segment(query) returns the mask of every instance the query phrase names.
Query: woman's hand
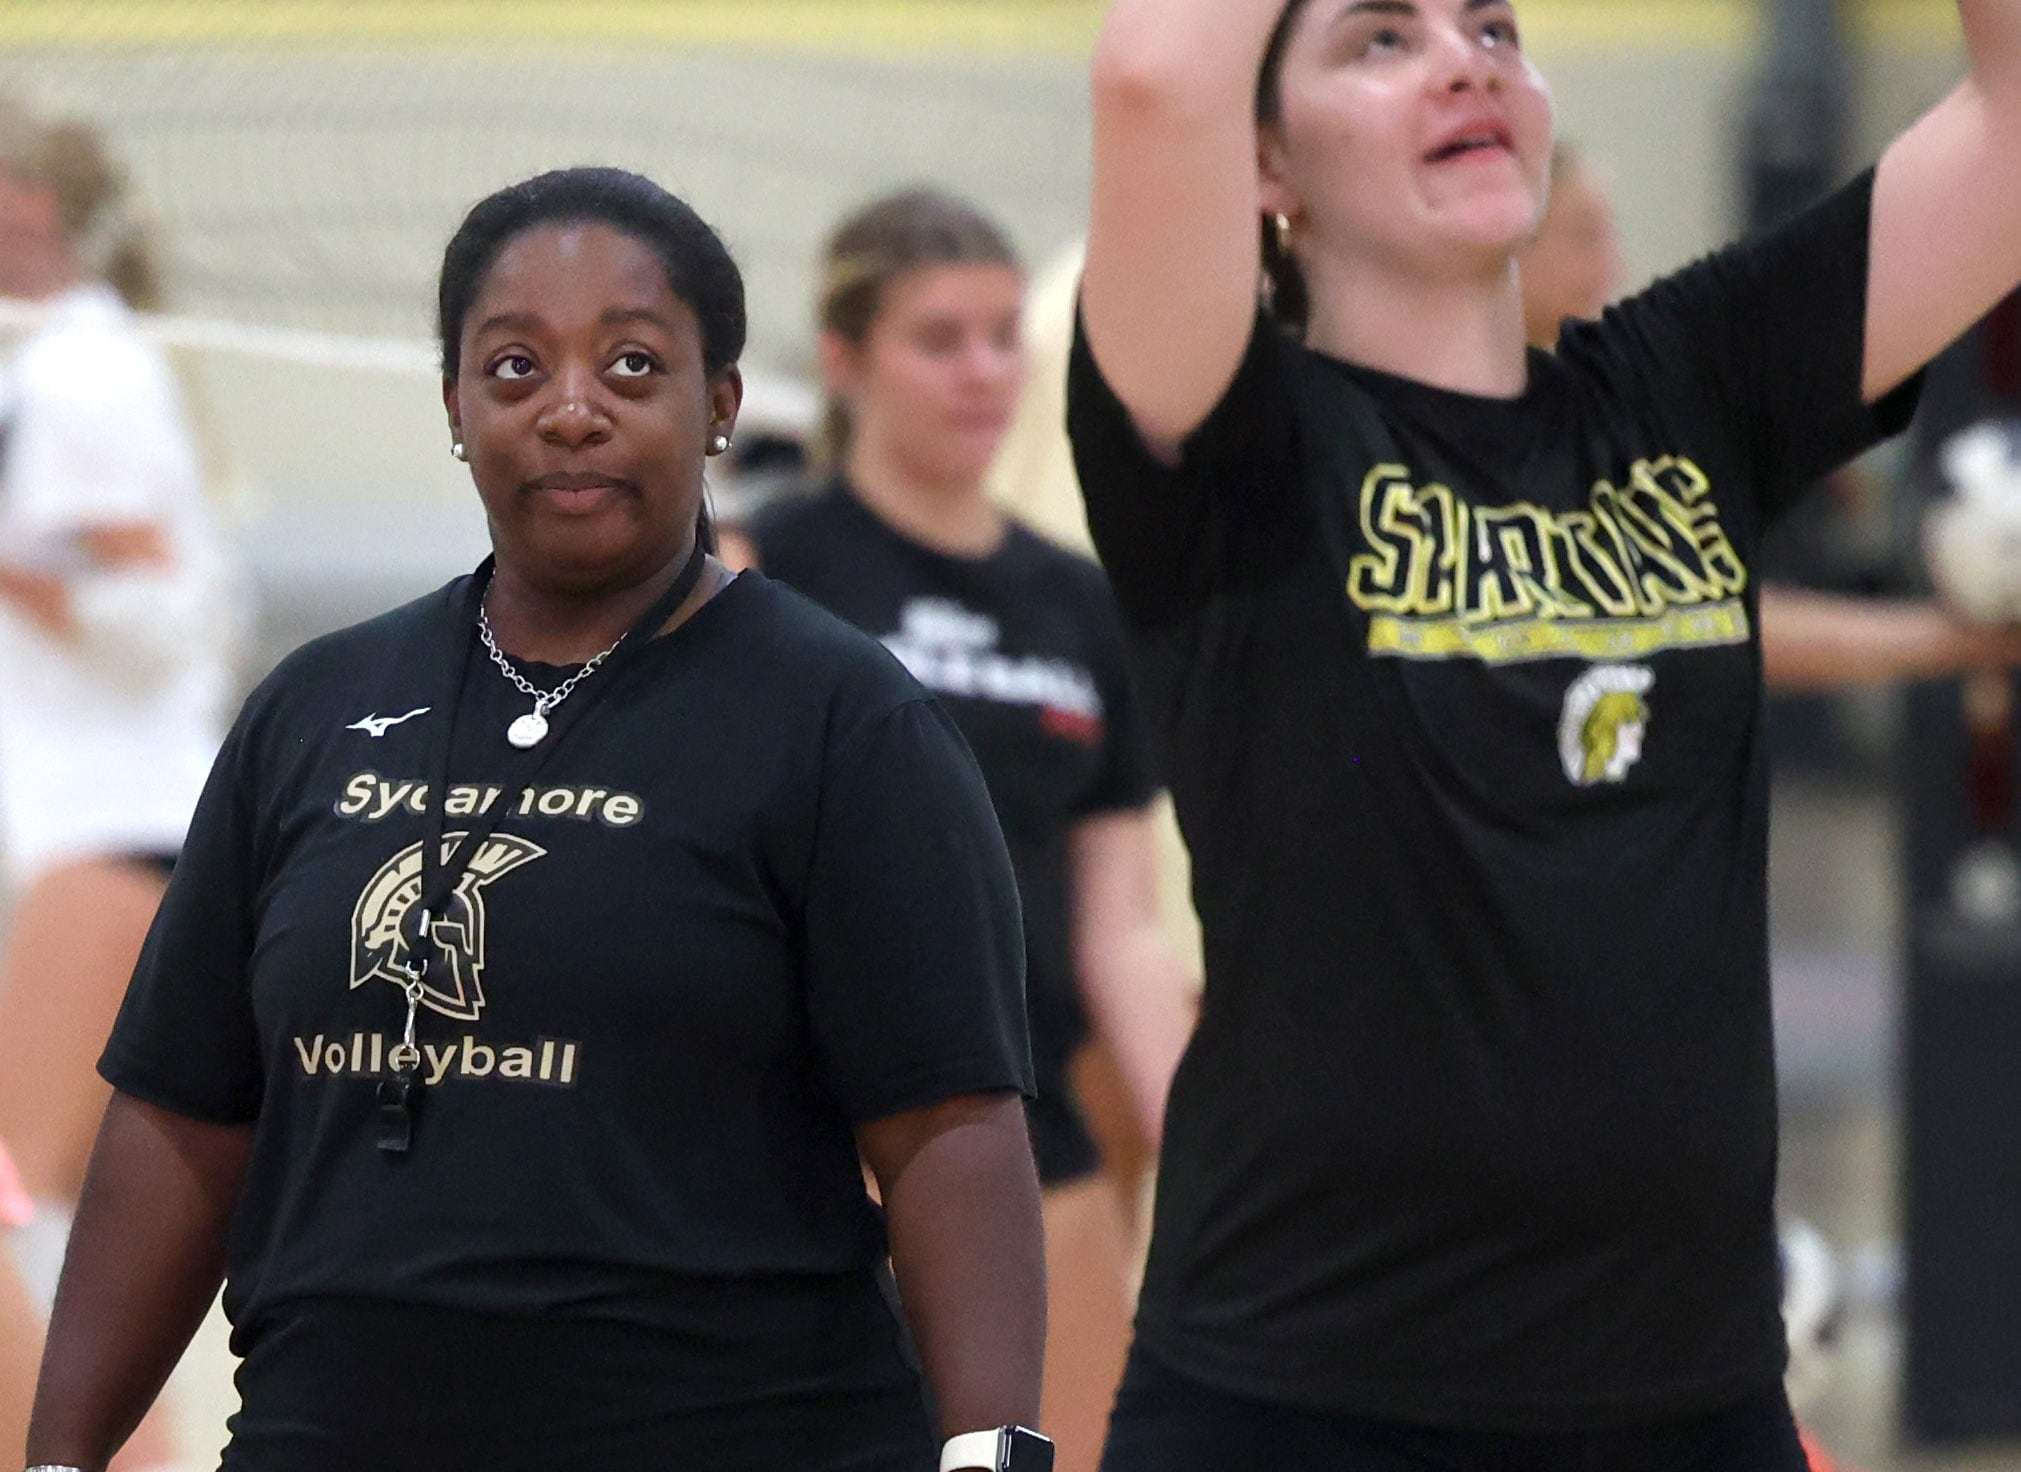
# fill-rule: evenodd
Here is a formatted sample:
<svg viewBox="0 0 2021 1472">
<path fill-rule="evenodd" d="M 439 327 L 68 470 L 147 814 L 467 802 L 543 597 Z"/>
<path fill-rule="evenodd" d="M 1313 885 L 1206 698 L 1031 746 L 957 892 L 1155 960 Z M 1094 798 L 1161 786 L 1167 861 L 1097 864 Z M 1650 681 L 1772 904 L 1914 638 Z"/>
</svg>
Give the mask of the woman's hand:
<svg viewBox="0 0 2021 1472">
<path fill-rule="evenodd" d="M 169 567 L 173 556 L 165 530 L 151 523 L 109 523 L 85 527 L 72 538 L 94 571 L 139 571 Z M 63 576 L 0 563 L 0 599 L 11 604 L 29 620 L 57 639 L 71 639 L 79 632 L 76 603 L 70 585 Z"/>
</svg>

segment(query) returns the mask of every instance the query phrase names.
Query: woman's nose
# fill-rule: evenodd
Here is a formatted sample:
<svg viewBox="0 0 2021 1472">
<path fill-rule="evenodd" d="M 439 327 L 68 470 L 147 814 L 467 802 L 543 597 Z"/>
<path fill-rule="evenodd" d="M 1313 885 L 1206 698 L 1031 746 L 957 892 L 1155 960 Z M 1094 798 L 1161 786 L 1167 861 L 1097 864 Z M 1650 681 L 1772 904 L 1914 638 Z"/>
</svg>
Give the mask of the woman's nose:
<svg viewBox="0 0 2021 1472">
<path fill-rule="evenodd" d="M 553 394 L 539 417 L 537 428 L 546 437 L 571 446 L 579 446 L 609 434 L 609 419 L 597 403 L 594 388 L 591 384 L 583 382 L 579 374 L 558 375 L 553 387 Z"/>
<path fill-rule="evenodd" d="M 1439 30 L 1432 43 L 1434 55 L 1441 70 L 1441 82 L 1446 89 L 1454 92 L 1499 90 L 1500 78 L 1488 49 L 1477 36 L 1459 28 Z"/>
</svg>

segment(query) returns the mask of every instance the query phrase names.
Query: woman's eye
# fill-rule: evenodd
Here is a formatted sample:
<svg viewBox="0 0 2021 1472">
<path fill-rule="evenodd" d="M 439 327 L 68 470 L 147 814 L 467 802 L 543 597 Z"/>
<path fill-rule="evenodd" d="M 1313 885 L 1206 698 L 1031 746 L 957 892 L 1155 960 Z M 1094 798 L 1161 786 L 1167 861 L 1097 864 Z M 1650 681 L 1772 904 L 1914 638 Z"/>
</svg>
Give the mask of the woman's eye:
<svg viewBox="0 0 2021 1472">
<path fill-rule="evenodd" d="M 1405 36 L 1401 30 L 1393 27 L 1382 27 L 1368 34 L 1363 45 L 1363 54 L 1380 54 L 1404 49 L 1407 44 Z"/>
<path fill-rule="evenodd" d="M 1483 43 L 1492 48 L 1520 48 L 1520 42 L 1516 24 L 1511 20 L 1504 19 L 1491 22 L 1483 29 Z"/>
<path fill-rule="evenodd" d="M 505 381 L 515 381 L 531 377 L 536 370 L 533 360 L 525 354 L 507 354 L 494 361 L 490 370 L 493 376 Z"/>
<path fill-rule="evenodd" d="M 657 362 L 651 355 L 641 351 L 631 351 L 619 355 L 612 365 L 611 371 L 620 377 L 634 378 L 647 376 L 657 369 Z"/>
</svg>

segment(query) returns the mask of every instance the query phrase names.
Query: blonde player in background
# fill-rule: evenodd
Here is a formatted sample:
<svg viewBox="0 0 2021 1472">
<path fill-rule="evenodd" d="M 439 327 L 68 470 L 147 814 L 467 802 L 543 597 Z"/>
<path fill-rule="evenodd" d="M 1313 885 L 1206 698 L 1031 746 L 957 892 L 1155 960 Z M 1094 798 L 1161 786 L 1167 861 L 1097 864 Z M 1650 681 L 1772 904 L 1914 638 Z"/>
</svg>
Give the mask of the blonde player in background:
<svg viewBox="0 0 2021 1472">
<path fill-rule="evenodd" d="M 194 438 L 168 361 L 137 333 L 132 310 L 156 305 L 158 275 L 122 175 L 88 126 L 48 123 L 15 104 L 0 101 L 0 296 L 34 304 L 42 315 L 0 368 L 0 724 L 0 846 L 13 911 L 0 976 L 0 1128 L 37 1210 L 10 1234 L 29 1295 L 46 1310 L 69 1216 L 108 1091 L 93 1069 L 219 740 L 237 623 L 222 550 L 205 505 Z M 141 1468 L 169 1461 L 167 1431 L 155 1415 L 134 1436 L 121 1465 Z M 18 1356 L 0 1356 L 0 1408 L 26 1399 Z"/>
<path fill-rule="evenodd" d="M 1158 926 L 1150 801 L 1156 791 L 1122 665 L 1122 635 L 1100 571 L 1005 514 L 988 496 L 987 474 L 1019 402 L 1026 362 L 1021 327 L 1024 275 L 1003 231 L 970 203 L 935 190 L 910 190 L 864 205 L 830 237 L 818 313 L 822 361 L 831 400 L 825 445 L 832 463 L 810 494 L 780 497 L 742 528 L 745 543 L 763 570 L 882 640 L 944 704 L 978 759 L 1009 847 L 1021 897 L 1036 1096 L 1029 1109 L 1046 1222 L 1049 1325 L 1042 1422 L 1058 1443 L 1059 1472 L 1093 1471 L 1127 1345 L 1133 1252 L 1073 1068 L 1090 1035 L 1106 1040 L 1124 1081 L 1120 1127 L 1131 1138 L 1156 1137 L 1167 1087 L 1193 1020 L 1192 980 Z"/>
</svg>

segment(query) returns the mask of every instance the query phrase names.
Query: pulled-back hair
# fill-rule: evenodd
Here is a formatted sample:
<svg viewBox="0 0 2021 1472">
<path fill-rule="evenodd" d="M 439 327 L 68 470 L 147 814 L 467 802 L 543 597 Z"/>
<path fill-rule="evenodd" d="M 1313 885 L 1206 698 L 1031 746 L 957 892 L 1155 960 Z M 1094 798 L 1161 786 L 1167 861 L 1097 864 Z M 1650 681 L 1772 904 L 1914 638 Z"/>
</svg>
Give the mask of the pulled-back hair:
<svg viewBox="0 0 2021 1472">
<path fill-rule="evenodd" d="M 914 271 L 945 265 L 984 264 L 1021 268 L 1017 253 L 1000 227 L 979 209 L 960 198 L 932 188 L 916 188 L 879 198 L 847 217 L 832 233 L 823 252 L 823 271 L 817 306 L 818 327 L 853 345 L 862 345 L 877 320 L 893 283 Z M 849 407 L 831 394 L 824 415 L 816 458 L 830 466 L 840 462 L 849 442 Z"/>
<path fill-rule="evenodd" d="M 498 190 L 471 208 L 445 250 L 438 289 L 437 320 L 443 375 L 451 381 L 459 375 L 463 325 L 489 271 L 507 244 L 529 230 L 556 224 L 599 223 L 629 235 L 651 250 L 660 263 L 670 292 L 693 312 L 700 327 L 703 371 L 709 379 L 739 361 L 747 339 L 744 278 L 720 236 L 684 201 L 642 175 L 611 167 L 577 167 L 548 172 Z M 716 550 L 713 521 L 705 503 L 698 519 L 697 537 L 704 550 Z"/>
<path fill-rule="evenodd" d="M 1310 294 L 1302 271 L 1278 237 L 1273 220 L 1266 217 L 1260 221 L 1261 258 L 1265 287 L 1265 303 L 1274 318 L 1289 332 L 1302 337 L 1310 315 Z M 1259 127 L 1274 127 L 1282 122 L 1282 81 L 1285 58 L 1296 23 L 1308 0 L 1289 0 L 1271 35 L 1260 68 L 1256 92 L 1255 119 Z"/>
<path fill-rule="evenodd" d="M 0 97 L 0 169 L 53 195 L 60 227 L 84 270 L 112 287 L 136 310 L 156 310 L 163 304 L 162 276 L 154 244 L 152 222 L 131 195 L 127 173 L 111 158 L 99 129 L 76 120 L 44 121 L 11 99 Z"/>
<path fill-rule="evenodd" d="M 577 167 L 548 172 L 498 190 L 471 209 L 446 247 L 439 282 L 437 319 L 443 374 L 453 380 L 460 370 L 460 339 L 467 314 L 494 262 L 509 242 L 531 229 L 554 225 L 597 222 L 629 235 L 648 247 L 661 263 L 670 291 L 695 314 L 701 330 L 704 372 L 711 377 L 739 361 L 748 335 L 742 272 L 718 234 L 687 203 L 642 175 L 611 167 Z"/>
</svg>

